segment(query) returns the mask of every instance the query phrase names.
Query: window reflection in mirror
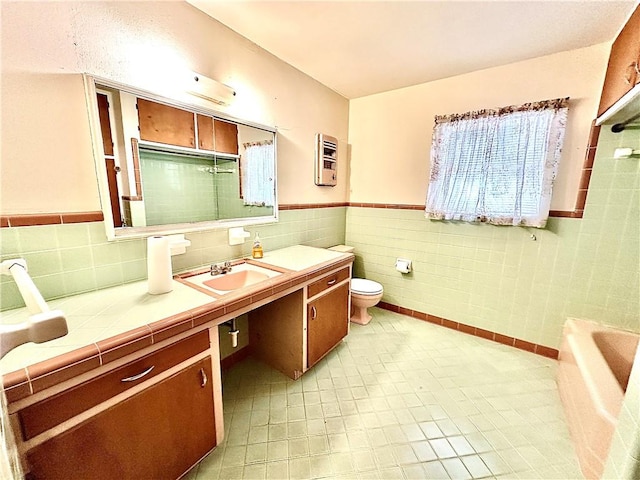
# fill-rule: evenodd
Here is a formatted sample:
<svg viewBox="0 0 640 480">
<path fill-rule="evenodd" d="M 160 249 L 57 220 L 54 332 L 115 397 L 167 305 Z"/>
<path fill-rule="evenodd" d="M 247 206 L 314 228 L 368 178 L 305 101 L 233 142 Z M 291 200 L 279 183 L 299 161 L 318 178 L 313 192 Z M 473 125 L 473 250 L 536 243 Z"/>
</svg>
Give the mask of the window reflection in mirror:
<svg viewBox="0 0 640 480">
<path fill-rule="evenodd" d="M 88 83 L 87 100 L 92 103 L 90 111 L 95 112 L 94 127 L 100 134 L 94 133 L 94 141 L 102 143 L 95 151 L 104 153 L 104 158 L 96 159 L 106 224 L 113 222 L 112 237 L 143 236 L 158 233 L 196 230 L 243 224 L 264 223 L 277 220 L 275 132 L 272 128 L 232 119 L 200 107 L 171 102 L 133 88 L 115 87 L 106 82 Z"/>
</svg>

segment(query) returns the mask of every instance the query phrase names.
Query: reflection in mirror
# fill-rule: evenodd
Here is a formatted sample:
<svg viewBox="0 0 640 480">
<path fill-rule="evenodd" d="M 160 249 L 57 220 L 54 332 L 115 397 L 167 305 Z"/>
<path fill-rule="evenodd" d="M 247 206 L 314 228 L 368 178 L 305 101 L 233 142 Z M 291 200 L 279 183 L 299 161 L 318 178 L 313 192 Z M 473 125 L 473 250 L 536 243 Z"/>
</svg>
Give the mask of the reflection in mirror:
<svg viewBox="0 0 640 480">
<path fill-rule="evenodd" d="M 275 131 L 268 127 L 237 121 L 200 107 L 169 101 L 139 90 L 97 81 L 87 85 L 90 111 L 95 112 L 94 123 L 102 135 L 94 134 L 94 141 L 102 143 L 95 151 L 104 153 L 104 157 L 96 160 L 106 223 L 113 222 L 112 237 L 144 236 L 161 232 L 173 232 L 262 223 L 277 220 L 275 149 Z"/>
</svg>

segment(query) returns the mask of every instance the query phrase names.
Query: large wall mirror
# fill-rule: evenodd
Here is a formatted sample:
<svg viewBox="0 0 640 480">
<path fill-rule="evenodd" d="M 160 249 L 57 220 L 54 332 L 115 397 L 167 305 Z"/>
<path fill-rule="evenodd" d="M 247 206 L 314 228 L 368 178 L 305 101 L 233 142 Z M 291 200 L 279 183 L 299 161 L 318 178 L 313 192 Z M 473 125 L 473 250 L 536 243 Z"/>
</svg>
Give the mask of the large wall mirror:
<svg viewBox="0 0 640 480">
<path fill-rule="evenodd" d="M 274 129 L 229 117 L 209 109 L 160 96 L 142 90 L 86 76 L 87 99 L 92 125 L 95 161 L 107 233 L 109 239 L 147 236 L 159 233 L 174 233 L 277 221 L 276 172 L 276 137 Z"/>
</svg>

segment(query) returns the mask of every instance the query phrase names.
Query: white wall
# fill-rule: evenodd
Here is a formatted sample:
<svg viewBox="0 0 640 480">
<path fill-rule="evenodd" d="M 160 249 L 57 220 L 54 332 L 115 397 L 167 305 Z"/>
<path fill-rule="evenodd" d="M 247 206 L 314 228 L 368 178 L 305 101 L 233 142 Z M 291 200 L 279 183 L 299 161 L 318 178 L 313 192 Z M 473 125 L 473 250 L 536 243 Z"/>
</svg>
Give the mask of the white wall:
<svg viewBox="0 0 640 480">
<path fill-rule="evenodd" d="M 348 100 L 278 59 L 188 4 L 180 2 L 26 2 L 10 3 L 1 4 L 2 80 L 2 131 L 0 208 L 2 214 L 96 211 L 100 209 L 81 74 L 86 73 L 165 94 L 171 94 L 176 72 L 192 70 L 232 86 L 238 93 L 233 105 L 227 108 L 211 107 L 229 115 L 278 128 L 278 192 L 280 203 L 346 202 L 348 194 L 347 161 L 340 162 L 338 173 L 340 180 L 336 188 L 318 187 L 313 184 L 314 137 L 317 132 L 333 135 L 341 141 L 340 156 L 347 159 Z"/>
<path fill-rule="evenodd" d="M 574 210 L 591 121 L 595 118 L 610 48 L 609 43 L 533 59 L 352 100 L 350 105 L 349 140 L 351 147 L 351 202 L 362 202 L 421 205 L 425 202 L 430 164 L 430 148 L 435 116 L 511 105 L 554 98 L 571 97 L 564 146 L 551 206 L 553 210 Z"/>
</svg>

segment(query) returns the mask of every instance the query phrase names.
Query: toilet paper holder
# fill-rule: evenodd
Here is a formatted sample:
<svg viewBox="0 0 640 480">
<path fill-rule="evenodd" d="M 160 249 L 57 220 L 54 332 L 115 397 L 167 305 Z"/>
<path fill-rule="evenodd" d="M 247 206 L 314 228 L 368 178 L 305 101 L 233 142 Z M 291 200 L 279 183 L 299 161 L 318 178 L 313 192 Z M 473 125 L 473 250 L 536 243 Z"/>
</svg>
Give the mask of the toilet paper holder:
<svg viewBox="0 0 640 480">
<path fill-rule="evenodd" d="M 410 273 L 412 268 L 412 261 L 409 259 L 397 258 L 395 265 L 395 269 L 403 274 Z"/>
</svg>

